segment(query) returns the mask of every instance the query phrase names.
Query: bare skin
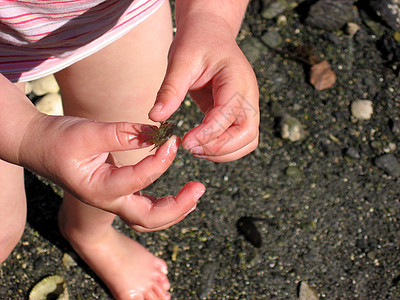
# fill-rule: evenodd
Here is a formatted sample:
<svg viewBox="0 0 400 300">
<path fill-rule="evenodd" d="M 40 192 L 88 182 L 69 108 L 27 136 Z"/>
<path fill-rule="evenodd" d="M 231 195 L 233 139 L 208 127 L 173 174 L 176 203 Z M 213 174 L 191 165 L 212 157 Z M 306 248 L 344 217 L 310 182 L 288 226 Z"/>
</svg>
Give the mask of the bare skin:
<svg viewBox="0 0 400 300">
<path fill-rule="evenodd" d="M 103 121 L 128 121 L 139 123 L 156 124 L 148 119 L 148 112 L 152 106 L 166 69 L 166 54 L 171 41 L 171 19 L 168 1 L 162 8 L 119 40 L 93 55 L 56 74 L 62 92 L 65 114 Z M 66 192 L 59 215 L 59 222 L 62 233 L 78 253 L 105 283 L 116 299 L 170 299 L 168 291 L 170 286 L 167 276 L 167 264 L 154 256 L 135 241 L 117 232 L 111 225 L 116 215 L 85 204 Z M 149 154 L 149 148 L 114 153 L 112 158 L 118 165 L 135 164 Z"/>
<path fill-rule="evenodd" d="M 152 154 L 140 142 L 141 123 L 153 124 L 166 120 L 179 106 L 188 91 L 205 116 L 203 123 L 186 133 L 182 145 L 195 156 L 217 162 L 236 160 L 254 150 L 257 145 L 259 120 L 257 83 L 253 71 L 234 40 L 248 0 L 176 0 L 177 33 L 172 44 L 169 3 L 165 2 L 162 8 L 124 37 L 93 55 L 56 74 L 63 94 L 65 117 L 49 117 L 39 113 L 21 91 L 0 74 L 0 141 L 8 141 L 0 146 L 0 157 L 11 164 L 0 161 L 0 182 L 4 183 L 0 197 L 0 216 L 4 217 L 0 226 L 0 262 L 6 258 L 22 233 L 26 211 L 21 168 L 14 165 L 26 167 L 62 186 L 66 193 L 59 215 L 59 224 L 62 233 L 75 249 L 106 284 L 116 299 L 169 299 L 166 265 L 138 244 L 114 230 L 111 225 L 115 215 L 119 215 L 132 228 L 138 231 L 148 231 L 164 229 L 178 222 L 196 208 L 197 201 L 205 191 L 205 187 L 199 182 L 188 182 L 175 197 L 168 196 L 157 199 L 137 193 L 164 173 L 174 159 L 180 141 L 179 137 L 172 137 Z M 169 50 L 168 70 L 166 54 Z M 15 200 L 9 210 L 10 199 Z"/>
</svg>

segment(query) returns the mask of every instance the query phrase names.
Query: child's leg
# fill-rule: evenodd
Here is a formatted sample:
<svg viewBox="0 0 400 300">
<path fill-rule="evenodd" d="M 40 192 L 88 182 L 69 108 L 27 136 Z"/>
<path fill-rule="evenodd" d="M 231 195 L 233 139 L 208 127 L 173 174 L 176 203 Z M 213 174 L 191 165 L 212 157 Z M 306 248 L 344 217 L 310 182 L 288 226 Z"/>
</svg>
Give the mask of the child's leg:
<svg viewBox="0 0 400 300">
<path fill-rule="evenodd" d="M 9 255 L 21 237 L 25 228 L 27 207 L 26 209 L 26 200 L 24 183 L 23 168 L 15 165 L 10 164 L 4 161 L 0 160 L 0 263 L 2 263 Z M 24 84 L 19 84 L 18 87 L 22 90 L 24 90 Z"/>
<path fill-rule="evenodd" d="M 161 8 L 127 35 L 95 54 L 56 74 L 62 91 L 65 114 L 103 121 L 127 121 L 149 123 L 147 115 L 154 101 L 165 72 L 167 53 L 172 37 L 170 8 L 167 0 Z M 166 263 L 155 257 L 133 240 L 119 233 L 111 227 L 114 215 L 84 204 L 66 193 L 60 213 L 60 229 L 78 253 L 103 280 L 117 299 L 169 299 L 169 284 L 166 274 Z M 116 154 L 113 155 L 120 164 L 136 163 L 149 154 L 149 148 Z"/>
<path fill-rule="evenodd" d="M 23 168 L 8 163 L 4 161 L 0 160 L 0 184 L 1 182 L 0 191 L 0 263 L 2 263 L 9 255 L 18 242 L 21 237 L 25 227 L 26 217 L 26 201 L 23 176 Z"/>
</svg>

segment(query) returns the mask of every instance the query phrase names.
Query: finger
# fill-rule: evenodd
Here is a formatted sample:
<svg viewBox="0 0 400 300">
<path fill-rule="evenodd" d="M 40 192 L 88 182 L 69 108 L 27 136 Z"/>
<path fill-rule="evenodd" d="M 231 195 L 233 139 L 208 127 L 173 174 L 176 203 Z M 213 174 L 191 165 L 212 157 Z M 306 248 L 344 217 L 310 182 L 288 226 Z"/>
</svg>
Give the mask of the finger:
<svg viewBox="0 0 400 300">
<path fill-rule="evenodd" d="M 94 155 L 95 154 L 105 152 L 120 151 L 137 149 L 147 147 L 153 144 L 152 142 L 148 140 L 149 134 L 153 132 L 152 126 L 144 124 L 139 124 L 123 122 L 116 122 L 110 123 L 93 121 L 84 123 L 84 126 L 79 126 L 79 134 L 78 147 L 80 142 L 85 148 L 89 142 L 90 144 L 90 148 Z"/>
<path fill-rule="evenodd" d="M 214 107 L 208 112 L 201 125 L 188 132 L 183 141 L 183 147 L 188 150 L 197 146 L 206 144 L 220 136 L 234 123 L 239 124 L 243 124 L 247 122 L 253 121 L 258 124 L 259 117 L 258 100 L 258 90 L 256 85 L 249 88 L 231 74 L 237 73 L 229 68 L 220 70 L 214 77 L 212 82 L 214 90 L 213 94 L 214 98 Z"/>
<path fill-rule="evenodd" d="M 224 155 L 215 155 L 209 154 L 211 155 L 203 154 L 204 155 L 198 154 L 193 154 L 193 156 L 197 158 L 206 159 L 215 162 L 227 162 L 236 160 L 248 154 L 256 149 L 258 144 L 258 137 L 242 148 L 234 152 L 229 153 Z"/>
<path fill-rule="evenodd" d="M 183 146 L 186 150 L 190 150 L 193 148 L 207 144 L 213 140 L 217 139 L 223 133 L 231 126 L 238 116 L 238 112 L 228 105 L 215 107 L 207 114 L 202 123 L 202 124 L 189 131 L 185 136 L 183 140 Z"/>
<path fill-rule="evenodd" d="M 110 197 L 115 198 L 131 194 L 146 187 L 162 175 L 169 167 L 175 158 L 177 150 L 179 146 L 180 140 L 178 136 L 172 136 L 168 141 L 159 147 L 154 155 L 148 156 L 137 164 L 132 166 L 124 166 L 119 168 L 109 164 L 104 164 L 94 172 L 91 178 L 91 181 L 97 184 L 99 189 L 108 191 Z M 108 210 L 113 209 L 111 206 Z"/>
<path fill-rule="evenodd" d="M 205 189 L 204 185 L 198 182 L 188 182 L 176 196 L 166 196 L 153 201 L 146 197 L 142 196 L 134 196 L 134 198 L 125 198 L 120 208 L 120 215 L 128 225 L 136 230 L 143 231 L 150 231 L 167 228 L 180 221 L 195 208 L 198 200 L 204 193 Z"/>
<path fill-rule="evenodd" d="M 159 122 L 167 119 L 177 110 L 184 99 L 189 89 L 195 80 L 195 73 L 196 67 L 192 65 L 192 61 L 183 58 L 178 55 L 174 55 L 174 57 L 169 60 L 166 74 L 157 95 L 155 104 L 149 113 L 149 118 L 154 121 Z"/>
<path fill-rule="evenodd" d="M 205 144 L 190 148 L 189 151 L 194 155 L 202 155 L 219 156 L 224 155 L 235 152 L 250 143 L 258 137 L 258 128 L 257 124 L 252 124 L 253 122 L 246 122 L 243 124 L 237 124 L 235 123 L 231 126 L 224 132 L 220 135 Z"/>
</svg>

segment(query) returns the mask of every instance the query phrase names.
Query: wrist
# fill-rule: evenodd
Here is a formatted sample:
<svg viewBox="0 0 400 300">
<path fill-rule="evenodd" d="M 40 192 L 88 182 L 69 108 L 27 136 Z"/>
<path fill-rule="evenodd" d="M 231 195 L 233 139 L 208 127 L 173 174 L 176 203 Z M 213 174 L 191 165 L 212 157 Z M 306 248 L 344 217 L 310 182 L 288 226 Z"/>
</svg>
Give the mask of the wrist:
<svg viewBox="0 0 400 300">
<path fill-rule="evenodd" d="M 175 0 L 176 22 L 178 30 L 181 25 L 187 21 L 185 20 L 190 20 L 193 15 L 200 12 L 204 12 L 219 16 L 225 20 L 233 34 L 236 37 L 240 29 L 246 9 L 249 0 L 221 0 L 217 1 L 213 0 Z"/>
</svg>

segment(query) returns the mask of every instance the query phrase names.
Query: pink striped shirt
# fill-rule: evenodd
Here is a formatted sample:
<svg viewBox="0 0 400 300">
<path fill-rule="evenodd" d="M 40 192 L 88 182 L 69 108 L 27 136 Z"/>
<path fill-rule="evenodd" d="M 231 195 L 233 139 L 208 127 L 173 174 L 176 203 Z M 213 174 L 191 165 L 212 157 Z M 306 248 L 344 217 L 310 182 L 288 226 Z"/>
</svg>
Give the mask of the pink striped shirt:
<svg viewBox="0 0 400 300">
<path fill-rule="evenodd" d="M 82 59 L 106 46 L 128 32 L 139 23 L 145 19 L 161 6 L 164 0 L 14 0 L 0 0 L 0 72 L 10 80 L 14 82 L 30 81 L 56 72 Z"/>
</svg>

